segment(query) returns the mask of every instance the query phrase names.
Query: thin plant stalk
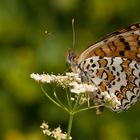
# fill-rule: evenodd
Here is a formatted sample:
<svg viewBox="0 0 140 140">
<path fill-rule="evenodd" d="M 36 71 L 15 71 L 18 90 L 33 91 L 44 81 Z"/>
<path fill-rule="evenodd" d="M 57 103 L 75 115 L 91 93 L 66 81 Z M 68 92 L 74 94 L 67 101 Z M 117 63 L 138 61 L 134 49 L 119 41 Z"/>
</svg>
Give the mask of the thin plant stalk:
<svg viewBox="0 0 140 140">
<path fill-rule="evenodd" d="M 69 112 L 69 120 L 67 132 L 67 139 L 65 140 L 69 140 L 69 139 L 71 135 L 72 124 L 73 122 L 74 114 L 76 114 L 76 111 L 79 104 L 80 99 L 82 95 L 83 94 L 79 94 L 79 95 L 75 104 L 72 110 L 72 111 Z"/>
<path fill-rule="evenodd" d="M 72 126 L 74 115 L 73 113 L 69 113 L 69 120 L 67 134 L 67 139 L 65 140 L 69 140 L 70 136 L 71 136 L 71 132 Z"/>
</svg>

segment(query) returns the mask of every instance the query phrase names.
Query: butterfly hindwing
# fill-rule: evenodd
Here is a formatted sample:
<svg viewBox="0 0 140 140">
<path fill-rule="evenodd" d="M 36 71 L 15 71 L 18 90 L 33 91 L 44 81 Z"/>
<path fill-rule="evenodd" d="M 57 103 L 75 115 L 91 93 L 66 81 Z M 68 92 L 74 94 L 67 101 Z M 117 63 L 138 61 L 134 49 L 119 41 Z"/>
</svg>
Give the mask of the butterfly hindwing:
<svg viewBox="0 0 140 140">
<path fill-rule="evenodd" d="M 140 73 L 140 67 L 135 60 L 131 60 L 126 58 L 116 57 L 102 57 L 94 56 L 87 59 L 80 63 L 79 64 L 79 69 L 81 69 L 82 70 L 80 76 L 81 74 L 81 79 L 86 79 L 88 78 L 88 82 L 91 82 L 95 84 L 98 88 L 99 90 L 95 96 L 97 101 L 101 103 L 105 102 L 104 101 L 104 93 L 106 92 L 109 96 L 111 95 L 116 96 L 119 102 L 120 102 L 120 106 L 116 108 L 111 107 L 112 110 L 117 111 L 124 110 L 128 108 L 134 103 L 135 103 L 140 93 L 140 77 L 139 79 Z M 87 82 L 87 80 L 85 81 L 82 82 Z"/>
</svg>

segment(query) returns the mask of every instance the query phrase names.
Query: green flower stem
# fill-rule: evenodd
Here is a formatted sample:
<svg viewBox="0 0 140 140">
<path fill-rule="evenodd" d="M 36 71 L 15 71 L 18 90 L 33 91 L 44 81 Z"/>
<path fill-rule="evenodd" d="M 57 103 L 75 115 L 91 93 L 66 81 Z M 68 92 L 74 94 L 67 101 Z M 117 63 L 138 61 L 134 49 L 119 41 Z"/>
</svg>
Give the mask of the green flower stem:
<svg viewBox="0 0 140 140">
<path fill-rule="evenodd" d="M 71 97 L 71 93 L 70 92 L 68 93 L 67 91 L 66 97 L 68 104 L 69 110 L 72 110 L 72 106 Z"/>
<path fill-rule="evenodd" d="M 72 111 L 69 112 L 69 120 L 67 134 L 67 139 L 65 140 L 69 140 L 69 139 L 71 135 L 71 131 L 72 125 L 74 114 L 76 114 L 76 111 L 79 104 L 79 102 L 81 98 L 82 94 L 79 94 L 79 95 L 75 104 L 72 110 Z"/>
<path fill-rule="evenodd" d="M 74 115 L 73 113 L 69 113 L 69 120 L 67 133 L 67 139 L 65 140 L 69 140 L 71 135 L 72 124 Z"/>
<path fill-rule="evenodd" d="M 41 84 L 41 88 L 42 90 L 48 98 L 49 99 L 55 104 L 62 109 L 69 113 L 69 110 L 65 107 L 61 105 L 52 98 L 51 99 L 51 95 L 50 97 L 44 89 L 42 85 Z"/>
<path fill-rule="evenodd" d="M 78 110 L 74 112 L 74 114 L 84 111 L 95 108 L 96 108 L 104 105 L 96 105 L 98 106 L 93 106 L 81 109 Z"/>
<path fill-rule="evenodd" d="M 83 93 L 79 94 L 76 102 L 73 108 L 73 112 L 75 113 L 75 111 L 76 111 L 80 101 L 82 94 Z"/>
</svg>

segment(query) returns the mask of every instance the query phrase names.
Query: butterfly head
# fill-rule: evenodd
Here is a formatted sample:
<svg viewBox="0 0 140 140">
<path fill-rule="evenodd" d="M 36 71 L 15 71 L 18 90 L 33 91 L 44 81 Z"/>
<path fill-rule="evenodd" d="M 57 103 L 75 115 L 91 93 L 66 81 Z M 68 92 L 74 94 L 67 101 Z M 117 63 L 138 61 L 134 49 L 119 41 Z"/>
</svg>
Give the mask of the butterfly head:
<svg viewBox="0 0 140 140">
<path fill-rule="evenodd" d="M 76 72 L 77 66 L 77 62 L 78 58 L 75 54 L 74 50 L 73 50 L 69 48 L 66 54 L 66 58 L 67 62 L 70 66 L 71 70 L 74 72 Z"/>
</svg>

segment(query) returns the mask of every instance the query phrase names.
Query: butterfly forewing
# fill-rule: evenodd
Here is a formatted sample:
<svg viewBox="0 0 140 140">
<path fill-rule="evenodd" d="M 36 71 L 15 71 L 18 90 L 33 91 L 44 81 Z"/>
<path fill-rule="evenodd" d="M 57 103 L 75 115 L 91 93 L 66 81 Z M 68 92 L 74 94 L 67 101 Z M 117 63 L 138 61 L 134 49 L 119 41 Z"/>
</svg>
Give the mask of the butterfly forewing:
<svg viewBox="0 0 140 140">
<path fill-rule="evenodd" d="M 132 60 L 140 61 L 140 24 L 138 23 L 117 31 L 109 35 L 108 35 L 101 40 L 96 43 L 92 45 L 82 53 L 79 57 L 79 61 L 82 61 L 90 57 L 95 56 L 100 56 L 105 57 L 103 56 L 111 57 L 115 57 L 119 56 L 120 57 L 125 57 Z"/>
</svg>

